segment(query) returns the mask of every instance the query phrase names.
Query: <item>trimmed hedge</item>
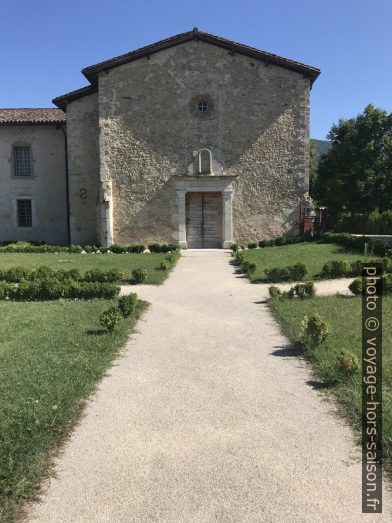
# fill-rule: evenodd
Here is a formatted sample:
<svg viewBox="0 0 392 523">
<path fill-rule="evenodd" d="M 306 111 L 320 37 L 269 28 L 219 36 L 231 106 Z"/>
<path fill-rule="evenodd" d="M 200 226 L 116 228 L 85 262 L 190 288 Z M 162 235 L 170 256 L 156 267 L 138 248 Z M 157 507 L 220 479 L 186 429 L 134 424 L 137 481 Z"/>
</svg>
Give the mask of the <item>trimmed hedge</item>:
<svg viewBox="0 0 392 523">
<path fill-rule="evenodd" d="M 92 245 L 75 245 L 65 246 L 47 245 L 42 243 L 26 242 L 2 242 L 0 245 L 0 252 L 21 253 L 83 253 L 105 253 L 109 252 L 117 254 L 130 253 L 142 253 L 146 250 L 146 246 L 141 244 L 129 245 L 121 245 L 115 244 L 109 247 L 103 247 Z M 151 244 L 152 249 L 149 250 L 152 252 L 158 252 L 162 253 L 171 252 L 179 249 L 178 245 L 170 244 Z"/>
<path fill-rule="evenodd" d="M 392 274 L 386 274 L 381 278 L 382 284 L 382 295 L 388 295 L 392 294 Z M 358 277 L 350 283 L 348 287 L 351 292 L 355 295 L 361 295 L 363 291 L 362 277 Z"/>
<path fill-rule="evenodd" d="M 314 296 L 315 294 L 314 281 L 309 281 L 309 282 L 298 284 L 292 287 L 287 291 L 281 291 L 278 287 L 274 286 L 270 286 L 268 289 L 269 295 L 271 299 L 280 299 L 287 298 L 292 299 L 296 297 L 302 300 Z"/>
<path fill-rule="evenodd" d="M 354 236 L 348 233 L 343 233 L 327 232 L 322 234 L 291 236 L 283 236 L 268 240 L 262 240 L 258 242 L 260 248 L 308 242 L 333 243 L 340 245 L 349 250 L 356 251 L 362 254 L 365 249 L 365 244 L 367 244 L 367 250 L 370 255 L 383 257 L 388 255 L 388 253 L 391 249 L 391 245 L 377 240 L 372 240 L 364 236 Z"/>
<path fill-rule="evenodd" d="M 129 293 L 131 294 L 125 295 L 120 297 L 118 301 L 118 307 L 120 311 L 122 316 L 125 318 L 129 316 L 134 312 L 138 299 L 137 294 L 133 293 Z"/>
<path fill-rule="evenodd" d="M 266 280 L 276 283 L 278 282 L 289 281 L 300 281 L 306 276 L 307 272 L 306 266 L 300 262 L 290 266 L 278 268 L 265 269 Z"/>
<path fill-rule="evenodd" d="M 55 279 L 63 282 L 68 280 L 92 282 L 113 282 L 122 281 L 124 278 L 124 274 L 116 269 L 112 269 L 105 271 L 98 269 L 93 269 L 86 271 L 84 275 L 81 275 L 77 269 L 63 270 L 65 269 L 55 270 L 45 266 L 34 269 L 18 266 L 0 270 L 0 280 L 17 283 L 23 281 L 23 280 L 32 281 L 49 278 Z"/>
<path fill-rule="evenodd" d="M 0 282 L 0 299 L 6 299 L 20 301 L 32 301 L 55 300 L 63 298 L 78 299 L 112 299 L 118 296 L 121 287 L 108 283 L 103 283 L 79 282 L 71 280 L 60 281 L 54 278 L 46 278 L 44 279 L 30 281 L 24 280 L 19 284 L 8 283 L 3 281 Z"/>
<path fill-rule="evenodd" d="M 180 250 L 178 246 L 173 244 L 164 244 L 154 243 L 148 245 L 148 248 L 151 253 L 167 253 Z"/>
<path fill-rule="evenodd" d="M 335 260 L 325 263 L 321 272 L 318 276 L 321 278 L 336 278 L 343 277 L 362 276 L 362 266 L 364 262 L 361 260 L 357 260 L 353 262 L 349 263 L 343 260 Z M 383 257 L 385 258 L 373 259 L 366 262 L 369 263 L 381 263 L 384 273 L 388 273 L 392 272 L 392 258 Z"/>
</svg>

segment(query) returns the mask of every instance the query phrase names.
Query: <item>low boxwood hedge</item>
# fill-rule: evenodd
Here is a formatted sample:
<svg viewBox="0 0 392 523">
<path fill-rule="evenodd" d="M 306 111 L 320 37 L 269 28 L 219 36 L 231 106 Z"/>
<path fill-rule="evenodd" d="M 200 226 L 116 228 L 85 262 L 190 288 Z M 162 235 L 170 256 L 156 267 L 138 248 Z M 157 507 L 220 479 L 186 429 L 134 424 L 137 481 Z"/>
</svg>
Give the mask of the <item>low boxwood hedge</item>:
<svg viewBox="0 0 392 523">
<path fill-rule="evenodd" d="M 257 245 L 261 248 L 307 242 L 334 243 L 342 246 L 347 249 L 361 253 L 364 253 L 366 243 L 368 251 L 371 255 L 382 257 L 387 255 L 391 248 L 391 245 L 377 240 L 372 240 L 365 236 L 354 236 L 348 233 L 343 233 L 327 232 L 322 234 L 290 236 L 282 236 L 266 240 L 260 240 Z"/>
<path fill-rule="evenodd" d="M 299 262 L 295 264 L 290 266 L 277 268 L 265 269 L 266 280 L 274 283 L 288 281 L 299 281 L 303 280 L 307 273 L 307 268 L 303 263 Z"/>
<path fill-rule="evenodd" d="M 121 282 L 124 278 L 124 274 L 116 269 L 112 269 L 105 271 L 98 269 L 93 269 L 86 271 L 83 276 L 77 269 L 63 270 L 65 269 L 54 270 L 46 266 L 39 267 L 38 269 L 33 269 L 26 267 L 16 266 L 6 269 L 0 270 L 0 280 L 17 283 L 24 280 L 33 281 L 48 278 L 52 278 L 61 281 L 73 280 L 75 281 L 98 282 Z"/>
<path fill-rule="evenodd" d="M 386 274 L 381 278 L 382 292 L 383 295 L 388 295 L 392 294 L 392 274 Z M 361 295 L 363 291 L 362 277 L 358 277 L 350 283 L 349 287 L 348 287 L 351 292 L 355 295 Z"/>
<path fill-rule="evenodd" d="M 361 276 L 362 272 L 363 260 L 356 260 L 350 263 L 344 260 L 334 260 L 326 263 L 324 265 L 321 272 L 317 277 L 324 278 L 333 278 L 348 277 Z M 381 264 L 384 273 L 388 273 L 392 272 L 392 258 L 382 257 L 384 258 L 373 259 L 366 262 L 368 264 L 370 263 Z"/>
<path fill-rule="evenodd" d="M 120 287 L 110 283 L 88 282 L 80 282 L 72 280 L 67 280 L 61 281 L 54 278 L 44 278 L 42 279 L 29 281 L 24 279 L 18 284 L 0 281 L 0 299 L 6 299 L 20 301 L 34 301 L 55 300 L 63 298 L 76 299 L 112 299 L 118 296 L 120 291 Z"/>
<path fill-rule="evenodd" d="M 132 253 L 142 253 L 146 250 L 146 246 L 141 244 L 122 245 L 116 244 L 106 247 L 91 245 L 71 245 L 67 246 L 51 245 L 47 245 L 43 243 L 31 242 L 20 242 L 4 242 L 0 243 L 0 252 L 17 253 L 84 253 L 106 253 L 110 252 L 115 254 Z M 178 245 L 170 244 L 164 244 L 154 243 L 149 246 L 150 252 L 154 252 L 165 253 L 174 251 L 179 249 Z"/>
</svg>

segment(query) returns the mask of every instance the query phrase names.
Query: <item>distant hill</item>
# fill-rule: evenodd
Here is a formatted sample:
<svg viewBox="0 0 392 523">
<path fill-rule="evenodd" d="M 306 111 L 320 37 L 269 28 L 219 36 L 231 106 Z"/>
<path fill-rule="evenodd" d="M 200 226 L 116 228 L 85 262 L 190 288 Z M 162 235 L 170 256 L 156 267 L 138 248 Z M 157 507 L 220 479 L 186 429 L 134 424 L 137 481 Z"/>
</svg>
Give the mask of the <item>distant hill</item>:
<svg viewBox="0 0 392 523">
<path fill-rule="evenodd" d="M 312 139 L 316 144 L 317 158 L 317 162 L 319 161 L 322 155 L 327 154 L 333 144 L 330 141 L 326 140 L 322 140 Z"/>
</svg>

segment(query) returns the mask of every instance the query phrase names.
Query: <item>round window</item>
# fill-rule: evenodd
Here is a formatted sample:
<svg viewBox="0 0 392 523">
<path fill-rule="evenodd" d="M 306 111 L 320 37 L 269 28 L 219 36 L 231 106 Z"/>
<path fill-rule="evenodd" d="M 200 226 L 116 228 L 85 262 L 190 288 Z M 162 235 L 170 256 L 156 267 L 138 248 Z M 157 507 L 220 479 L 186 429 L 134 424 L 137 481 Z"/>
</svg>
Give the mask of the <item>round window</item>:
<svg viewBox="0 0 392 523">
<path fill-rule="evenodd" d="M 207 112 L 208 108 L 208 104 L 207 101 L 203 100 L 200 100 L 197 105 L 197 108 L 198 112 L 203 113 Z"/>
</svg>

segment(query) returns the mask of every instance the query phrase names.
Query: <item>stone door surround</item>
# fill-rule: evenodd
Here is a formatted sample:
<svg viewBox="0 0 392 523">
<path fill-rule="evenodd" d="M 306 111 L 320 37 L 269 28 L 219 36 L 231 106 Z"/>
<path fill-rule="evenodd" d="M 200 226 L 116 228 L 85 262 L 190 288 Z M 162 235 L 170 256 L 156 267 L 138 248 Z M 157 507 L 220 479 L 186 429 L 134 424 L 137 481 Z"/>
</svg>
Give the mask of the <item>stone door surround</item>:
<svg viewBox="0 0 392 523">
<path fill-rule="evenodd" d="M 222 192 L 222 213 L 223 217 L 222 238 L 222 248 L 229 248 L 233 242 L 232 206 L 233 196 L 233 182 L 238 176 L 220 175 L 204 175 L 196 176 L 187 175 L 183 176 L 174 176 L 177 204 L 177 212 L 173 218 L 178 226 L 178 243 L 181 249 L 187 249 L 186 228 L 186 217 L 185 196 L 187 192 Z"/>
</svg>

